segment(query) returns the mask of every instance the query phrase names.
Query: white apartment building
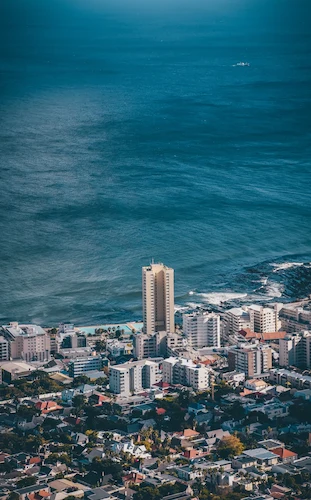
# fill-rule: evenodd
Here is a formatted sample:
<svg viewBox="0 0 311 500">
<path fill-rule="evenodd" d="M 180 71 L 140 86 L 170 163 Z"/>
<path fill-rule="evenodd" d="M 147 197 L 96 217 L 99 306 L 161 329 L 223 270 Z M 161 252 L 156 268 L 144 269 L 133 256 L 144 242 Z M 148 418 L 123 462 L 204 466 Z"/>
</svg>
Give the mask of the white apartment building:
<svg viewBox="0 0 311 500">
<path fill-rule="evenodd" d="M 139 360 L 141 361 L 131 362 L 119 365 L 110 366 L 109 379 L 109 385 L 110 391 L 121 396 L 128 397 L 133 393 L 141 391 L 147 388 L 151 388 L 153 385 L 161 380 L 161 375 L 158 363 L 146 360 Z"/>
<path fill-rule="evenodd" d="M 50 338 L 47 332 L 39 326 L 30 324 L 26 325 L 20 325 L 16 322 L 11 322 L 10 324 L 2 327 L 2 334 L 9 344 L 9 355 L 11 359 L 22 359 L 28 362 L 35 361 L 47 361 L 50 357 Z"/>
<path fill-rule="evenodd" d="M 225 329 L 226 333 L 230 335 L 237 335 L 239 331 L 243 329 L 250 328 L 250 317 L 249 312 L 242 308 L 232 308 L 227 310 L 225 314 L 225 325 L 226 323 Z"/>
<path fill-rule="evenodd" d="M 254 304 L 250 306 L 249 305 L 248 309 L 250 317 L 250 328 L 253 332 L 262 333 L 273 332 L 278 331 L 278 319 L 276 310 L 268 307 L 261 306 L 261 305 Z"/>
<path fill-rule="evenodd" d="M 283 339 L 280 339 L 279 344 L 279 365 L 283 367 L 292 366 L 311 368 L 311 332 L 305 330 L 304 332 L 289 334 Z"/>
<path fill-rule="evenodd" d="M 150 334 L 140 333 L 134 334 L 133 341 L 133 355 L 138 359 L 142 359 L 163 356 L 166 354 L 166 337 L 167 335 L 165 331 L 163 331 Z"/>
<path fill-rule="evenodd" d="M 187 339 L 189 345 L 194 348 L 211 347 L 220 348 L 220 315 L 213 313 L 205 313 L 195 312 L 191 314 L 183 314 L 183 332 Z"/>
<path fill-rule="evenodd" d="M 179 384 L 191 387 L 195 390 L 203 390 L 209 387 L 209 382 L 210 370 L 203 365 L 196 365 L 192 360 L 181 358 L 170 357 L 164 360 L 162 364 L 162 375 L 163 381 L 172 384 Z"/>
<path fill-rule="evenodd" d="M 9 360 L 9 344 L 7 340 L 2 336 L 0 336 L 0 361 L 5 361 Z"/>
<path fill-rule="evenodd" d="M 288 305 L 282 307 L 279 314 L 279 318 L 281 323 L 281 329 L 289 333 L 299 332 L 303 330 L 311 330 L 311 310 L 308 310 L 301 307 L 297 307 L 293 305 Z"/>
<path fill-rule="evenodd" d="M 152 263 L 150 265 L 142 268 L 143 311 L 144 334 L 152 334 L 159 331 L 174 332 L 175 328 L 174 317 L 174 270 L 161 263 L 158 264 Z"/>
</svg>

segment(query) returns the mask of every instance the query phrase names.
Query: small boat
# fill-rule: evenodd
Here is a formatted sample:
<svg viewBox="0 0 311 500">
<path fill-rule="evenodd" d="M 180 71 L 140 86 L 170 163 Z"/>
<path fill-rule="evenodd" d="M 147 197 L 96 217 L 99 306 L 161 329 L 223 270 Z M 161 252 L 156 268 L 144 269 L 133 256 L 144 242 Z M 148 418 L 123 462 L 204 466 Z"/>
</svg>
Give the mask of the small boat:
<svg viewBox="0 0 311 500">
<path fill-rule="evenodd" d="M 238 66 L 250 66 L 250 63 L 246 62 L 239 62 L 235 65 Z"/>
</svg>

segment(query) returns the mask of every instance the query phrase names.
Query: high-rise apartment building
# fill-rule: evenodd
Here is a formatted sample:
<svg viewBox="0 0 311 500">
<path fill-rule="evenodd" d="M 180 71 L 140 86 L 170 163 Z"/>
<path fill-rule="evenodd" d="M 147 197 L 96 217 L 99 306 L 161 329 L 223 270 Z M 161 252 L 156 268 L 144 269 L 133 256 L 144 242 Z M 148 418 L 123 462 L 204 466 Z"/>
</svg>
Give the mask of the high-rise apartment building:
<svg viewBox="0 0 311 500">
<path fill-rule="evenodd" d="M 76 377 L 80 375 L 87 374 L 88 372 L 101 370 L 103 366 L 103 360 L 101 356 L 92 355 L 88 356 L 78 357 L 70 361 L 68 365 L 69 373 L 69 377 Z"/>
<path fill-rule="evenodd" d="M 111 366 L 109 374 L 109 385 L 110 391 L 121 396 L 127 397 L 136 392 L 149 388 L 153 385 L 161 380 L 161 376 L 158 363 L 147 360 L 141 360 L 139 361 L 126 363 L 119 365 Z"/>
<path fill-rule="evenodd" d="M 23 359 L 28 362 L 33 361 L 47 361 L 50 357 L 50 337 L 48 333 L 39 326 L 30 324 L 31 325 L 20 325 L 16 322 L 13 322 L 8 325 L 2 327 L 2 334 L 9 344 L 9 355 L 11 359 Z"/>
<path fill-rule="evenodd" d="M 247 377 L 252 377 L 260 375 L 269 371 L 272 367 L 272 349 L 263 345 L 254 345 L 242 344 L 230 349 L 228 353 L 228 361 L 229 369 L 239 372 L 244 372 Z"/>
<path fill-rule="evenodd" d="M 153 263 L 148 266 L 142 268 L 143 309 L 143 313 L 144 333 L 148 334 L 152 334 L 159 331 L 174 332 L 175 328 L 174 319 L 174 270 L 160 263 L 156 264 Z"/>
<path fill-rule="evenodd" d="M 277 314 L 276 310 L 269 307 L 265 307 L 260 305 L 255 304 L 248 307 L 250 318 L 250 328 L 253 332 L 262 333 L 273 332 L 278 331 L 278 324 Z"/>
<path fill-rule="evenodd" d="M 194 348 L 211 347 L 220 348 L 220 315 L 213 313 L 205 313 L 195 312 L 191 314 L 183 314 L 183 332 L 187 339 L 189 345 Z"/>
<path fill-rule="evenodd" d="M 9 359 L 9 344 L 7 340 L 2 336 L 0 336 L 0 361 L 10 360 Z"/>
</svg>

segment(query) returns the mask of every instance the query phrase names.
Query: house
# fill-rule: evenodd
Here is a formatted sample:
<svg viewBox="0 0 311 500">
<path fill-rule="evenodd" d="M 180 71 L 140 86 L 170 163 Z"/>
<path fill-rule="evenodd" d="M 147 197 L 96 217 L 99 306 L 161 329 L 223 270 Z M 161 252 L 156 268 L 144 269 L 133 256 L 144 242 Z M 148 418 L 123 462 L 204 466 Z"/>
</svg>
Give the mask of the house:
<svg viewBox="0 0 311 500">
<path fill-rule="evenodd" d="M 297 453 L 291 451 L 283 447 L 278 447 L 276 448 L 270 450 L 270 451 L 275 454 L 281 459 L 283 463 L 291 463 L 296 460 L 297 460 L 298 456 Z"/>
<path fill-rule="evenodd" d="M 118 453 L 128 453 L 133 456 L 137 458 L 151 458 L 151 454 L 147 452 L 145 445 L 134 445 L 132 440 L 128 441 L 122 442 L 116 442 L 112 444 L 111 449 L 113 452 Z"/>
<path fill-rule="evenodd" d="M 35 408 L 43 414 L 48 414 L 48 413 L 64 409 L 54 401 L 40 401 L 35 404 Z"/>
<path fill-rule="evenodd" d="M 88 435 L 87 437 L 84 433 L 80 433 L 79 432 L 75 433 L 72 433 L 71 437 L 72 437 L 74 443 L 78 445 L 85 446 L 87 443 L 88 445 L 89 440 Z"/>
<path fill-rule="evenodd" d="M 253 391 L 261 391 L 267 387 L 267 383 L 262 380 L 258 379 L 250 379 L 245 382 L 245 387 L 250 390 Z"/>
<path fill-rule="evenodd" d="M 197 478 L 199 478 L 203 476 L 203 471 L 198 469 L 195 469 L 187 465 L 186 466 L 176 467 L 175 469 L 179 478 L 182 480 L 187 481 L 191 481 Z"/>
<path fill-rule="evenodd" d="M 37 484 L 30 486 L 26 487 L 15 490 L 15 493 L 19 496 L 19 500 L 40 500 L 49 499 L 51 494 L 50 488 L 48 484 Z"/>
<path fill-rule="evenodd" d="M 255 466 L 257 465 L 257 461 L 256 457 L 251 457 L 243 454 L 236 457 L 232 460 L 232 468 L 235 469 L 244 469 Z"/>
<path fill-rule="evenodd" d="M 197 414 L 205 410 L 205 406 L 199 403 L 193 403 L 188 406 L 187 412 L 190 414 L 199 415 Z"/>
<path fill-rule="evenodd" d="M 258 464 L 260 465 L 267 466 L 271 466 L 277 463 L 278 461 L 278 456 L 264 448 L 255 448 L 257 449 L 253 449 L 245 450 L 242 455 L 256 459 Z"/>
</svg>

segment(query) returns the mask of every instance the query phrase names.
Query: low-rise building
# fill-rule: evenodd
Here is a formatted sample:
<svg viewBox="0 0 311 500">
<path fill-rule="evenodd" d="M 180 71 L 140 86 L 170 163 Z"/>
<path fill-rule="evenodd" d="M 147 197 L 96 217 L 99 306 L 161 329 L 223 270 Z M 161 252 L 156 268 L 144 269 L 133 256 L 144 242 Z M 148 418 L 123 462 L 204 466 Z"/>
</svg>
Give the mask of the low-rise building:
<svg viewBox="0 0 311 500">
<path fill-rule="evenodd" d="M 91 356 L 79 357 L 73 360 L 68 364 L 69 374 L 70 377 L 75 377 L 79 375 L 86 374 L 89 372 L 96 370 L 100 370 L 103 366 L 102 356 L 98 356 L 94 355 L 96 356 Z"/>
</svg>

